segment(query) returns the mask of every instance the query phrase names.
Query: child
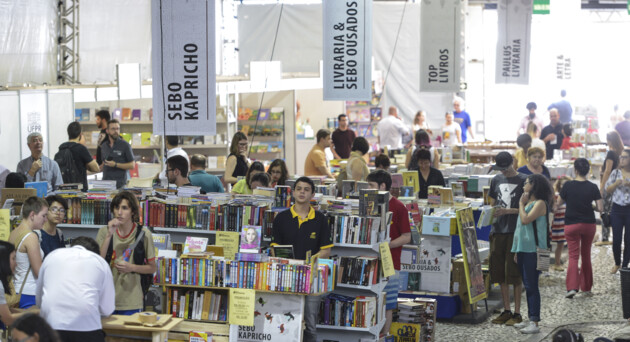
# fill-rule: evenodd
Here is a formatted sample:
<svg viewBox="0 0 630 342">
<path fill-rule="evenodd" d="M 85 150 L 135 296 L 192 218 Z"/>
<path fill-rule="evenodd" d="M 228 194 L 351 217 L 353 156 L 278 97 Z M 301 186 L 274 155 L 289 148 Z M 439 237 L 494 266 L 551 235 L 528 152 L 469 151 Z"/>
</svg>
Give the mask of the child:
<svg viewBox="0 0 630 342">
<path fill-rule="evenodd" d="M 561 147 L 559 148 L 562 150 L 567 150 L 571 148 L 572 147 L 580 147 L 584 146 L 581 143 L 577 142 L 571 142 L 571 138 L 573 131 L 573 130 L 570 124 L 564 124 L 563 127 L 563 132 L 564 136 Z"/>
<path fill-rule="evenodd" d="M 561 261 L 561 257 L 564 245 L 565 245 L 566 241 L 564 233 L 564 219 L 566 208 L 566 204 L 564 203 L 561 205 L 554 204 L 554 214 L 552 226 L 551 241 L 557 244 L 555 252 L 555 264 L 551 268 L 557 271 L 564 271 Z M 555 197 L 555 202 L 557 203 L 560 191 L 567 181 L 571 180 L 571 178 L 567 176 L 563 176 L 558 178 L 554 185 Z"/>
</svg>

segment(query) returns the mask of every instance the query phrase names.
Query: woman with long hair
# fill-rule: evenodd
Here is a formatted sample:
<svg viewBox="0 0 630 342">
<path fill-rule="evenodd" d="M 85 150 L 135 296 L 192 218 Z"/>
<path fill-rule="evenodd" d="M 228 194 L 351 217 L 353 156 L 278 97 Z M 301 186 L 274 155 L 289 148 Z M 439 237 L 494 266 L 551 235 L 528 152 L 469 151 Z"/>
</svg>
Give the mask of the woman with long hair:
<svg viewBox="0 0 630 342">
<path fill-rule="evenodd" d="M 230 147 L 230 153 L 226 161 L 226 167 L 223 179 L 226 185 L 230 184 L 234 185 L 239 180 L 238 177 L 245 177 L 249 166 L 247 157 L 248 147 L 248 138 L 243 132 L 236 132 L 232 139 Z"/>
<path fill-rule="evenodd" d="M 8 242 L 0 240 L 0 322 L 0 330 L 3 324 L 9 327 L 19 315 L 18 313 L 13 313 L 7 303 L 6 295 L 14 295 L 12 290 L 13 288 L 11 281 L 17 265 L 16 258 L 16 253 L 15 246 Z"/>
<path fill-rule="evenodd" d="M 626 149 L 621 153 L 619 161 L 619 168 L 614 170 L 611 174 L 606 184 L 606 192 L 611 194 L 612 198 L 612 206 L 610 214 L 610 219 L 613 232 L 613 252 L 615 263 L 611 273 L 616 273 L 620 267 L 627 267 L 630 260 L 630 225 L 630 150 Z M 622 240 L 624 243 L 623 260 L 621 257 L 621 248 Z"/>
<path fill-rule="evenodd" d="M 8 241 L 16 246 L 16 259 L 17 265 L 13 282 L 16 293 L 20 293 L 20 300 L 19 307 L 23 309 L 29 308 L 36 305 L 36 283 L 43 260 L 44 254 L 40 246 L 39 240 L 34 230 L 40 230 L 47 219 L 48 204 L 44 199 L 33 196 L 25 200 L 22 209 L 22 221 L 19 226 L 10 233 Z"/>
<path fill-rule="evenodd" d="M 289 177 L 288 169 L 284 160 L 280 159 L 274 159 L 268 168 L 268 172 L 270 176 L 271 186 L 273 187 L 276 185 L 285 185 L 286 181 Z"/>
<path fill-rule="evenodd" d="M 566 203 L 565 220 L 565 236 L 568 246 L 569 260 L 566 278 L 566 287 L 567 291 L 566 298 L 572 298 L 581 290 L 588 296 L 592 295 L 591 291 L 593 283 L 593 278 L 591 260 L 591 246 L 596 230 L 595 217 L 592 203 L 596 202 L 598 212 L 602 210 L 601 194 L 597 186 L 586 178 L 590 170 L 590 163 L 584 158 L 577 158 L 574 163 L 574 167 L 576 176 L 574 180 L 567 182 L 561 189 L 558 204 Z M 577 266 L 581 256 L 581 267 Z"/>
<path fill-rule="evenodd" d="M 537 269 L 537 259 L 536 254 L 537 248 L 547 249 L 548 227 L 547 215 L 550 202 L 552 198 L 552 190 L 548 179 L 538 173 L 528 176 L 523 186 L 524 191 L 519 202 L 519 213 L 511 251 L 515 256 L 526 292 L 529 322 L 522 322 L 514 325 L 523 333 L 532 334 L 539 332 L 538 324 L 541 319 L 540 315 L 541 299 L 538 281 L 540 273 Z"/>
<path fill-rule="evenodd" d="M 431 158 L 431 163 L 434 168 L 438 169 L 440 156 L 437 150 L 432 145 L 430 139 L 429 133 L 425 130 L 420 130 L 416 131 L 415 136 L 415 145 L 407 151 L 405 164 L 409 170 L 416 170 L 418 166 L 417 165 L 417 160 L 414 159 L 416 149 L 422 149 L 429 150 Z"/>
<path fill-rule="evenodd" d="M 430 134 L 432 134 L 432 132 L 428 127 L 428 125 L 426 121 L 426 115 L 424 111 L 420 110 L 416 113 L 416 114 L 414 118 L 413 125 L 413 129 L 414 133 L 420 130 L 424 130 L 428 132 Z"/>
<path fill-rule="evenodd" d="M 602 195 L 604 207 L 602 214 L 601 242 L 596 242 L 595 245 L 605 245 L 610 244 L 609 239 L 611 226 L 610 221 L 610 214 L 612 207 L 612 194 L 605 191 L 607 182 L 611 174 L 619 165 L 619 158 L 624 150 L 624 146 L 619 133 L 615 131 L 607 133 L 606 139 L 609 150 L 606 155 L 604 163 L 601 170 L 600 189 Z"/>
</svg>

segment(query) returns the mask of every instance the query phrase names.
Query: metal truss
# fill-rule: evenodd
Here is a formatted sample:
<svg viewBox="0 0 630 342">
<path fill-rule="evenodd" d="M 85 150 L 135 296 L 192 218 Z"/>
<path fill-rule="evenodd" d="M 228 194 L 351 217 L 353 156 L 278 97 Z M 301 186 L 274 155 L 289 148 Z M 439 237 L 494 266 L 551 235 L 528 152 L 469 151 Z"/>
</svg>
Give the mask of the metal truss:
<svg viewBox="0 0 630 342">
<path fill-rule="evenodd" d="M 79 49 L 79 0 L 58 0 L 58 7 L 57 42 L 57 84 L 79 84 L 79 57 L 78 53 Z"/>
</svg>

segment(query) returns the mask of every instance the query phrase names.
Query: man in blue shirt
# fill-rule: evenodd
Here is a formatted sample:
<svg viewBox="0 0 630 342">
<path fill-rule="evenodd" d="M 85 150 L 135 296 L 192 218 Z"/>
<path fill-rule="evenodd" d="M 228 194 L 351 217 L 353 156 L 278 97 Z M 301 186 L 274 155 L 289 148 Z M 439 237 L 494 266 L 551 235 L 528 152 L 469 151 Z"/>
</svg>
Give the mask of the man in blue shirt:
<svg viewBox="0 0 630 342">
<path fill-rule="evenodd" d="M 190 161 L 191 167 L 191 171 L 188 177 L 192 185 L 201 187 L 201 190 L 206 193 L 215 192 L 222 193 L 224 192 L 224 188 L 219 178 L 216 176 L 206 173 L 205 169 L 207 164 L 207 160 L 205 156 L 200 154 L 196 154 L 192 156 Z"/>
<path fill-rule="evenodd" d="M 566 90 L 561 90 L 561 95 L 562 99 L 549 105 L 548 110 L 550 110 L 554 108 L 557 109 L 560 116 L 560 121 L 562 124 L 571 123 L 572 121 L 572 112 L 573 112 L 571 104 L 565 99 L 566 94 Z"/>
<path fill-rule="evenodd" d="M 129 143 L 120 137 L 120 125 L 117 119 L 112 119 L 108 121 L 107 132 L 108 138 L 101 143 L 102 158 L 103 180 L 116 180 L 116 188 L 120 189 L 125 185 L 128 178 L 128 171 L 134 168 L 135 164 L 133 152 Z"/>
<path fill-rule="evenodd" d="M 463 99 L 456 97 L 453 102 L 454 112 L 453 111 L 454 117 L 454 121 L 460 125 L 461 129 L 461 133 L 462 143 L 465 143 L 467 140 L 467 133 L 471 134 L 470 135 L 471 139 L 475 139 L 472 130 L 472 126 L 469 114 L 463 109 Z"/>
</svg>

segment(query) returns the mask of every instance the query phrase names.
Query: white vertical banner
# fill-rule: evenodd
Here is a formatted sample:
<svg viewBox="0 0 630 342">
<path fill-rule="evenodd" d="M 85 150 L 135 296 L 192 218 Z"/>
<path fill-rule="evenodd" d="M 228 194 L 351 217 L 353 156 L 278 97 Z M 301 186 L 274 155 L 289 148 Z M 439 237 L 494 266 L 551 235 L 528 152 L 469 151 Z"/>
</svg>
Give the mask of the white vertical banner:
<svg viewBox="0 0 630 342">
<path fill-rule="evenodd" d="M 371 87 L 372 29 L 372 0 L 323 0 L 323 100 L 352 100 L 359 101 L 363 100 L 370 101 L 372 93 Z"/>
<path fill-rule="evenodd" d="M 152 50 L 153 84 L 153 133 L 163 135 L 216 135 L 215 40 L 215 0 L 189 0 L 185 1 L 169 0 L 155 0 L 150 2 L 152 7 Z"/>
<path fill-rule="evenodd" d="M 495 83 L 521 84 L 526 85 L 529 83 L 529 71 L 531 43 L 531 28 L 533 5 L 531 0 L 498 0 L 498 35 L 496 55 Z"/>
<path fill-rule="evenodd" d="M 43 154 L 50 157 L 50 142 L 48 138 L 48 126 L 47 95 L 45 90 L 21 90 L 19 93 L 20 119 L 20 134 L 21 160 L 31 155 L 26 138 L 32 133 L 41 133 L 43 140 Z M 58 146 L 53 146 L 51 151 L 56 151 Z"/>
<path fill-rule="evenodd" d="M 462 0 L 422 0 L 420 14 L 420 92 L 455 92 L 460 90 L 460 54 L 462 15 Z"/>
</svg>

